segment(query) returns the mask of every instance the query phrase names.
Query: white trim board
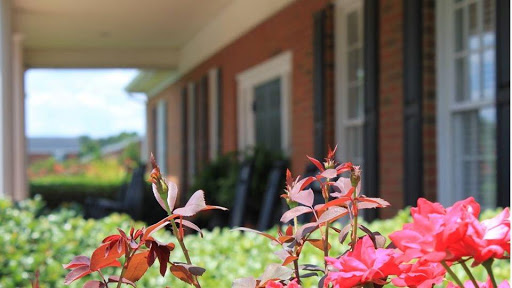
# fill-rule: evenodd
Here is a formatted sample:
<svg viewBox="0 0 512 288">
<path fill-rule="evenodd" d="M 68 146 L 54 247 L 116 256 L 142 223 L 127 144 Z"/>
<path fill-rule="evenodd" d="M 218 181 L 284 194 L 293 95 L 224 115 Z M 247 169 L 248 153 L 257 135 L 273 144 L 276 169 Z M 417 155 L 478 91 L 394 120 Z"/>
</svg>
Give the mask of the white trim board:
<svg viewBox="0 0 512 288">
<path fill-rule="evenodd" d="M 281 112 L 282 149 L 285 155 L 289 155 L 291 151 L 291 100 L 292 87 L 291 86 L 292 60 L 292 51 L 286 51 L 246 70 L 236 75 L 237 87 L 237 115 L 238 149 L 241 150 L 255 145 L 255 134 L 253 105 L 254 97 L 254 88 L 258 85 L 277 78 L 281 79 Z"/>
</svg>

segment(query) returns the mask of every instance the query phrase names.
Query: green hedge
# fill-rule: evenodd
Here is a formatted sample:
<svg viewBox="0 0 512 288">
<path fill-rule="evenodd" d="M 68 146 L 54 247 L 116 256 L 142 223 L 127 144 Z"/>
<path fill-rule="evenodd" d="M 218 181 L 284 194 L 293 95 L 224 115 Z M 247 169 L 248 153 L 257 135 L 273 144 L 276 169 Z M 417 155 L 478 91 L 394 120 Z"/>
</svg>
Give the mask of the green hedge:
<svg viewBox="0 0 512 288">
<path fill-rule="evenodd" d="M 43 287 L 82 287 L 85 280 L 77 281 L 69 286 L 62 285 L 67 271 L 62 268 L 62 263 L 68 263 L 74 255 L 89 255 L 105 236 L 116 233 L 116 228 L 128 229 L 133 224 L 140 228 L 144 223 L 134 222 L 125 215 L 115 214 L 100 220 L 84 220 L 78 210 L 68 207 L 64 207 L 49 214 L 40 214 L 44 210 L 44 205 L 40 198 L 13 205 L 10 201 L 0 199 L 0 287 L 8 288 L 15 287 L 28 287 L 37 268 L 40 272 L 40 282 Z M 201 279 L 202 287 L 230 287 L 233 279 L 251 276 L 259 276 L 268 263 L 278 262 L 278 258 L 273 254 L 277 249 L 268 239 L 252 233 L 243 233 L 226 229 L 216 229 L 204 233 L 204 240 L 195 235 L 186 236 L 187 247 L 191 252 L 193 263 L 208 269 Z M 136 284 L 140 287 L 185 287 L 186 285 L 167 274 L 163 279 L 159 274 L 157 264 L 149 269 L 146 276 Z M 408 211 L 404 210 L 396 217 L 390 220 L 380 220 L 367 225 L 373 229 L 378 230 L 386 236 L 392 231 L 400 228 L 402 224 L 408 221 Z M 313 263 L 320 264 L 322 260 L 321 251 L 307 245 L 300 259 L 301 263 Z M 510 274 L 509 261 L 497 261 L 493 266 L 499 279 L 508 279 Z M 169 232 L 161 230 L 154 236 L 161 241 L 174 241 Z M 334 241 L 332 255 L 340 254 L 346 247 Z M 177 248 L 171 255 L 171 259 L 183 259 Z M 313 282 L 317 279 L 310 278 L 303 287 L 316 287 Z M 477 274 L 477 279 L 482 280 L 486 277 L 481 269 Z M 487 218 L 497 213 L 495 211 L 484 213 Z M 87 276 L 87 280 L 96 276 Z M 274 228 L 270 233 L 276 233 Z"/>
<path fill-rule="evenodd" d="M 60 181 L 31 181 L 29 184 L 30 194 L 31 196 L 40 195 L 46 202 L 48 206 L 54 208 L 65 202 L 72 202 L 84 204 L 87 197 L 95 197 L 115 199 L 122 187 L 123 183 L 118 181 L 114 182 L 96 183 L 76 181 L 66 181 L 65 179 Z"/>
</svg>

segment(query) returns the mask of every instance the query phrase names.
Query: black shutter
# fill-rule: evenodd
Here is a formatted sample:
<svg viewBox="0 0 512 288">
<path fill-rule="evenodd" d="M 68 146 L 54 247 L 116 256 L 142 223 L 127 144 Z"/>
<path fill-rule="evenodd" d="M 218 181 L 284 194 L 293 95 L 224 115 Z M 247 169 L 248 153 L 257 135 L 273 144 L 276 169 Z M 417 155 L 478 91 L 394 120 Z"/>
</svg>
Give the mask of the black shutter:
<svg viewBox="0 0 512 288">
<path fill-rule="evenodd" d="M 326 17 L 326 10 L 322 10 L 314 13 L 313 48 L 313 89 L 314 129 L 313 133 L 314 137 L 314 154 L 316 158 L 321 158 L 325 157 L 325 124 L 324 89 L 325 80 L 324 69 L 324 37 L 324 21 Z"/>
<path fill-rule="evenodd" d="M 496 0 L 496 78 L 497 82 L 496 93 L 497 117 L 497 185 L 498 190 L 497 205 L 505 207 L 510 205 L 510 110 L 510 17 L 510 2 L 507 0 Z"/>
<path fill-rule="evenodd" d="M 181 191 L 188 191 L 188 164 L 187 166 L 188 160 L 188 137 L 187 128 L 188 123 L 187 118 L 188 114 L 187 109 L 187 90 L 186 86 L 181 89 L 181 134 L 182 140 L 181 138 L 182 148 L 181 150 L 182 154 L 181 164 L 182 176 L 181 182 L 182 184 Z"/>
<path fill-rule="evenodd" d="M 378 152 L 378 122 L 379 118 L 378 83 L 378 72 L 379 68 L 378 47 L 379 35 L 378 30 L 379 24 L 378 1 L 374 0 L 365 0 L 364 5 L 364 41 L 365 45 L 364 54 L 364 69 L 365 73 L 364 84 L 364 101 L 365 121 L 363 135 L 363 161 L 365 165 L 363 168 L 363 190 L 368 197 L 379 197 L 378 186 L 379 180 L 378 173 L 379 169 Z M 370 221 L 378 217 L 378 209 L 366 209 L 365 214 L 366 220 Z"/>
<path fill-rule="evenodd" d="M 422 23 L 422 1 L 404 1 L 404 65 L 403 69 L 404 95 L 404 156 L 404 185 L 403 189 L 404 199 L 404 205 L 415 205 L 418 198 L 423 196 L 423 170 L 422 127 Z"/>
<path fill-rule="evenodd" d="M 152 141 L 151 150 L 153 150 L 149 152 L 153 153 L 153 154 L 155 158 L 157 157 L 156 153 L 157 155 L 157 135 L 156 137 L 157 131 L 157 106 L 155 102 L 155 104 L 151 110 L 151 115 Z"/>
<path fill-rule="evenodd" d="M 206 75 L 201 78 L 200 84 L 201 88 L 201 101 L 200 106 L 202 121 L 200 133 L 201 135 L 200 144 L 201 142 L 201 158 L 203 167 L 208 162 L 209 156 L 209 149 L 208 151 L 209 143 L 209 124 L 208 126 L 209 119 L 208 98 L 209 100 L 208 93 L 209 95 L 208 88 L 209 90 L 208 83 L 208 76 Z"/>
<path fill-rule="evenodd" d="M 217 102 L 218 120 L 217 118 L 218 124 L 218 136 L 217 145 L 216 149 L 218 153 L 218 155 L 222 155 L 223 150 L 222 152 L 223 123 L 223 111 L 222 106 L 223 108 L 222 79 L 222 75 L 221 71 L 222 71 L 219 67 L 217 70 Z"/>
</svg>

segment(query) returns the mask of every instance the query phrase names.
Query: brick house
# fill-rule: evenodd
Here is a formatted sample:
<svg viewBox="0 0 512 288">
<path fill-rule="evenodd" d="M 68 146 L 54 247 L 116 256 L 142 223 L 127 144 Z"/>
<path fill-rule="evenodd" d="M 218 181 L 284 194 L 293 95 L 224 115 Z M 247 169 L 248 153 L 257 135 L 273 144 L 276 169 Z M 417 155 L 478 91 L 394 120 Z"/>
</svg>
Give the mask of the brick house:
<svg viewBox="0 0 512 288">
<path fill-rule="evenodd" d="M 294 175 L 302 173 L 307 163 L 306 154 L 321 158 L 327 147 L 339 144 L 339 161 L 350 161 L 363 166 L 365 194 L 387 199 L 393 207 L 380 211 L 380 217 L 391 217 L 402 207 L 415 204 L 419 196 L 447 204 L 472 195 L 485 207 L 510 205 L 510 105 L 509 100 L 510 30 L 509 1 L 495 0 L 336 0 L 297 0 L 278 5 L 265 2 L 260 5 L 275 5 L 265 11 L 254 9 L 260 18 L 225 44 L 215 46 L 209 54 L 199 53 L 194 65 L 180 68 L 177 72 L 142 70 L 126 90 L 147 93 L 147 138 L 149 150 L 154 151 L 163 170 L 184 188 L 202 165 L 219 154 L 260 144 L 284 151 L 291 159 L 291 170 Z M 211 25 L 220 25 L 234 8 L 231 4 Z M 216 30 L 205 26 L 204 33 Z M 195 57 L 189 53 L 182 57 Z"/>
</svg>

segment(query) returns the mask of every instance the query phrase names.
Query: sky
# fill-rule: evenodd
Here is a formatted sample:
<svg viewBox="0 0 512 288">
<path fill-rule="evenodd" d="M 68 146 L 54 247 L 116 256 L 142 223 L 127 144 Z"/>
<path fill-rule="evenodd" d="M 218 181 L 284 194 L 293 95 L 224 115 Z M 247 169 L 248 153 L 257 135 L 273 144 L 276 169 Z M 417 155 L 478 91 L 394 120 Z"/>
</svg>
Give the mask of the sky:
<svg viewBox="0 0 512 288">
<path fill-rule="evenodd" d="M 25 75 L 25 84 L 26 94 L 25 105 L 26 133 L 27 137 L 70 137 L 86 135 L 95 138 L 99 138 L 118 134 L 123 131 L 130 132 L 136 132 L 140 135 L 145 135 L 145 104 L 141 97 L 130 96 L 124 89 L 137 73 L 136 69 L 29 69 Z"/>
</svg>

